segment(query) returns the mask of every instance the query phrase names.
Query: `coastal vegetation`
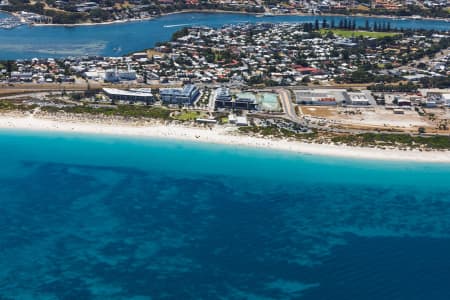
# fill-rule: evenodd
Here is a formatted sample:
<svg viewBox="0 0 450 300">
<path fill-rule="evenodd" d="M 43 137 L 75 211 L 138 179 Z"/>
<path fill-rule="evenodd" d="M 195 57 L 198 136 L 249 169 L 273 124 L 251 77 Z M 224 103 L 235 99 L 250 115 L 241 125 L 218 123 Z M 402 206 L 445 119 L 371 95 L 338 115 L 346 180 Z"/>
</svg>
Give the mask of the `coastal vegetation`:
<svg viewBox="0 0 450 300">
<path fill-rule="evenodd" d="M 4 112 L 16 110 L 21 111 L 30 111 L 37 107 L 37 105 L 30 105 L 19 103 L 21 104 L 16 104 L 9 101 L 0 101 L 0 112 Z"/>
<path fill-rule="evenodd" d="M 239 131 L 246 134 L 253 134 L 264 137 L 287 138 L 293 138 L 300 141 L 310 141 L 324 143 L 344 144 L 349 146 L 372 147 L 384 147 L 405 148 L 418 149 L 441 150 L 450 150 L 450 136 L 435 135 L 431 136 L 394 133 L 373 133 L 347 134 L 315 131 L 308 133 L 297 133 L 272 126 L 267 127 L 249 126 L 244 127 L 240 127 Z M 419 132 L 424 133 L 424 130 L 419 130 Z"/>
<path fill-rule="evenodd" d="M 183 27 L 182 29 L 175 31 L 172 35 L 171 39 L 172 41 L 176 41 L 177 39 L 185 36 L 189 34 L 189 28 L 187 27 Z"/>
<path fill-rule="evenodd" d="M 194 121 L 198 118 L 206 117 L 206 114 L 201 112 L 184 110 L 180 111 L 176 110 L 170 110 L 164 107 L 131 105 L 106 105 L 102 106 L 96 105 L 87 104 L 83 105 L 61 105 L 43 106 L 39 109 L 47 113 L 56 113 L 63 112 L 71 114 L 83 114 L 97 116 L 105 116 L 131 118 L 160 119 L 165 120 Z M 30 105 L 2 100 L 0 103 L 0 111 L 6 112 L 9 111 L 16 111 L 31 112 L 38 105 Z"/>
<path fill-rule="evenodd" d="M 166 119 L 170 119 L 170 112 L 168 109 L 160 107 L 139 106 L 129 105 L 122 105 L 103 107 L 89 106 L 85 105 L 79 106 L 64 106 L 60 107 L 52 106 L 45 106 L 41 108 L 43 111 L 51 113 L 62 112 L 77 114 L 104 115 L 102 116 L 118 116 L 128 118 L 143 118 Z"/>
<path fill-rule="evenodd" d="M 445 108 L 444 95 L 421 95 L 417 90 L 422 87 L 449 87 L 449 78 L 446 69 L 447 49 L 450 45 L 448 34 L 408 30 L 397 32 L 387 23 L 356 27 L 356 20 L 350 19 L 328 24 L 326 20 L 303 24 L 238 24 L 218 29 L 197 26 L 181 29 L 173 34 L 172 40 L 150 52 L 157 54 L 150 57 L 149 53 L 134 53 L 119 63 L 114 58 L 96 57 L 39 60 L 35 59 L 0 62 L 5 84 L 13 90 L 25 83 L 30 87 L 60 82 L 69 84 L 58 86 L 58 92 L 47 95 L 25 96 L 16 102 L 1 102 L 0 109 L 4 111 L 16 110 L 57 117 L 62 116 L 114 120 L 126 120 L 136 121 L 154 119 L 190 124 L 197 119 L 212 115 L 219 123 L 254 124 L 258 126 L 244 126 L 237 129 L 244 134 L 320 143 L 330 143 L 357 146 L 432 149 L 450 149 L 448 137 L 430 134 L 441 134 L 447 130 L 447 118 L 424 111 L 427 107 Z M 343 112 L 342 107 L 346 107 L 353 98 L 380 115 L 381 105 L 396 106 L 384 125 L 333 125 L 333 118 L 339 114 L 350 116 L 361 115 L 362 108 Z M 292 96 L 282 103 L 285 115 L 268 113 L 251 97 L 243 96 L 238 107 L 238 95 L 251 86 L 260 93 L 265 86 L 291 86 L 284 91 Z M 161 88 L 176 82 L 201 86 L 201 96 L 189 97 L 190 102 L 165 102 Z M 288 103 L 291 99 L 303 104 L 329 103 L 339 107 L 333 112 L 314 108 L 316 116 L 327 120 L 310 121 L 298 107 L 296 114 L 290 115 Z M 312 93 L 309 102 L 309 96 L 297 96 L 293 87 L 301 85 L 336 85 L 346 85 L 347 91 L 342 92 L 343 100 L 328 92 Z M 395 124 L 408 120 L 399 121 L 399 115 L 409 115 L 404 106 L 414 108 L 420 116 L 429 116 L 429 120 L 419 119 L 420 123 L 409 123 L 406 131 Z M 217 97 L 222 94 L 222 87 L 212 94 L 211 87 L 230 80 L 230 88 L 223 93 L 228 106 L 221 107 Z M 250 118 L 245 123 L 225 117 L 230 113 Z M 362 90 L 368 86 L 373 93 L 378 108 Z M 74 90 L 66 91 L 66 87 L 77 82 L 83 88 Z M 141 90 L 134 90 L 134 85 L 145 88 L 145 102 Z M 112 69 L 115 73 L 114 80 L 106 80 Z M 88 71 L 87 66 L 96 66 L 96 72 Z M 406 94 L 384 96 L 384 92 Z M 214 112 L 209 100 L 215 101 Z M 27 105 L 23 103 L 35 103 L 40 107 Z M 431 75 L 423 78 L 425 70 Z M 279 88 L 273 88 L 272 93 L 279 92 Z M 412 132 L 416 134 L 406 134 L 397 132 Z M 205 82 L 210 88 L 204 88 Z"/>
<path fill-rule="evenodd" d="M 399 134 L 391 133 L 393 134 L 381 133 L 364 133 L 360 134 L 353 134 L 337 135 L 331 138 L 332 143 L 344 144 L 354 146 L 374 146 L 397 147 L 419 148 L 423 148 L 441 150 L 450 150 L 450 136 L 430 136 L 403 134 Z"/>
<path fill-rule="evenodd" d="M 319 130 L 314 130 L 305 131 L 296 125 L 290 128 L 273 125 L 265 126 L 253 126 L 247 126 L 239 127 L 238 131 L 243 134 L 269 138 L 288 139 L 306 142 L 342 144 L 342 145 L 366 147 L 409 149 L 434 150 L 450 150 L 450 136 L 442 135 L 426 135 L 426 128 L 418 128 L 418 134 L 387 132 L 369 132 L 356 134 Z M 76 115 L 106 117 L 116 117 L 128 119 L 147 119 L 172 120 L 184 122 L 191 122 L 198 118 L 205 118 L 206 114 L 198 111 L 180 110 L 171 110 L 166 108 L 152 106 L 120 105 L 112 106 L 80 105 L 72 106 L 68 105 L 52 106 L 41 106 L 37 111 L 38 105 L 19 103 L 4 100 L 0 102 L 0 112 L 17 112 L 28 113 L 41 111 L 48 114 L 54 114 L 63 113 Z M 229 121 L 224 117 L 222 123 Z"/>
<path fill-rule="evenodd" d="M 245 126 L 239 127 L 239 132 L 249 134 L 254 134 L 265 137 L 288 138 L 292 138 L 301 140 L 308 139 L 312 139 L 317 137 L 318 135 L 317 131 L 299 133 L 294 131 L 271 125 L 273 126 Z"/>
<path fill-rule="evenodd" d="M 185 110 L 181 112 L 176 112 L 171 115 L 172 118 L 176 120 L 183 121 L 194 121 L 198 118 L 206 117 L 205 116 L 205 114 L 197 111 L 187 111 Z"/>
</svg>

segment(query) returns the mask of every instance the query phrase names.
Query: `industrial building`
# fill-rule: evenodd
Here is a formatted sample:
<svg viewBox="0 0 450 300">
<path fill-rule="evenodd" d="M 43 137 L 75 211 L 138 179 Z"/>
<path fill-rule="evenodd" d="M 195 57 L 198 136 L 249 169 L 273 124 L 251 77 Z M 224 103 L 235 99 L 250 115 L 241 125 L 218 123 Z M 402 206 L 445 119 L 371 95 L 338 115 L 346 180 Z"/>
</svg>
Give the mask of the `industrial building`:
<svg viewBox="0 0 450 300">
<path fill-rule="evenodd" d="M 295 100 L 297 104 L 305 105 L 324 106 L 332 106 L 344 104 L 349 104 L 350 100 L 349 96 L 346 90 L 342 89 L 332 88 L 313 88 L 309 89 L 295 90 L 294 92 L 295 96 Z M 355 97 L 354 99 L 356 104 L 358 97 Z M 359 99 L 363 102 L 363 96 Z M 355 92 L 355 95 L 360 95 L 360 94 Z"/>
<path fill-rule="evenodd" d="M 149 104 L 154 102 L 154 98 L 151 89 L 139 89 L 123 90 L 111 88 L 103 88 L 103 92 L 113 101 L 121 101 L 129 103 L 142 103 Z"/>
<path fill-rule="evenodd" d="M 319 105 L 317 106 L 326 105 L 335 105 L 337 104 L 337 100 L 335 96 L 330 93 L 319 91 L 305 90 L 307 91 L 296 91 L 295 93 L 296 97 L 296 101 L 298 104 L 311 105 Z"/>
<path fill-rule="evenodd" d="M 348 96 L 346 102 L 346 103 L 350 105 L 361 106 L 366 106 L 370 104 L 367 95 L 361 92 L 348 92 L 347 95 Z"/>
</svg>

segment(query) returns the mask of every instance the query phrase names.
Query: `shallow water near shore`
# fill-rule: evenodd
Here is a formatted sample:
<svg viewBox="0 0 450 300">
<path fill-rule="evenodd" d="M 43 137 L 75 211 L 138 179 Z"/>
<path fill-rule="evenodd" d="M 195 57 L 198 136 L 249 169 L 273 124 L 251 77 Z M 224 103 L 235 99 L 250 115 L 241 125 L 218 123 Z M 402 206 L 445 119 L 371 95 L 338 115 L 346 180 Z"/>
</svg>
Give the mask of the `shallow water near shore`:
<svg viewBox="0 0 450 300">
<path fill-rule="evenodd" d="M 175 141 L 56 133 L 0 131 L 0 153 L 3 159 L 0 176 L 0 299 L 402 299 L 449 299 L 450 261 L 450 204 L 450 165 L 403 162 L 363 161 Z"/>
</svg>

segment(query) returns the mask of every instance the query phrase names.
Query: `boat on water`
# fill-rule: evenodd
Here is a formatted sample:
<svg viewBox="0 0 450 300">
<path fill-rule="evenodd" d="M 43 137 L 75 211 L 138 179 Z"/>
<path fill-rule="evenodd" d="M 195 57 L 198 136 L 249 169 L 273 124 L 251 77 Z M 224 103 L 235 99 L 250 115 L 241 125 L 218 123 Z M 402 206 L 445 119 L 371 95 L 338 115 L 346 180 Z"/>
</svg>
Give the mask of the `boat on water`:
<svg viewBox="0 0 450 300">
<path fill-rule="evenodd" d="M 189 23 L 184 23 L 182 24 L 175 24 L 165 25 L 162 27 L 166 28 L 179 27 L 187 27 L 195 24 Z"/>
<path fill-rule="evenodd" d="M 11 17 L 12 18 L 8 18 L 0 19 L 0 29 L 12 29 L 23 25 L 26 23 L 21 22 L 19 19 Z"/>
</svg>

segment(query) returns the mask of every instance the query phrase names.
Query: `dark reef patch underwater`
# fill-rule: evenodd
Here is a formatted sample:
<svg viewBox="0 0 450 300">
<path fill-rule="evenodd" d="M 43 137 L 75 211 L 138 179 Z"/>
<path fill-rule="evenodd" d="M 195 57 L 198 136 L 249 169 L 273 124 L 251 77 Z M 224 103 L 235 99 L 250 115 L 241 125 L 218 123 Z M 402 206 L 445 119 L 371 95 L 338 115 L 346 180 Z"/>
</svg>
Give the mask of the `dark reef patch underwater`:
<svg viewBox="0 0 450 300">
<path fill-rule="evenodd" d="M 0 154 L 4 159 L 0 175 L 0 299 L 338 299 L 421 299 L 450 300 L 450 191 L 448 166 L 358 162 L 244 150 L 215 146 L 202 146 L 173 142 L 66 136 L 53 137 L 47 134 L 0 133 Z"/>
</svg>

